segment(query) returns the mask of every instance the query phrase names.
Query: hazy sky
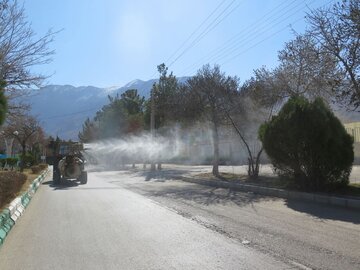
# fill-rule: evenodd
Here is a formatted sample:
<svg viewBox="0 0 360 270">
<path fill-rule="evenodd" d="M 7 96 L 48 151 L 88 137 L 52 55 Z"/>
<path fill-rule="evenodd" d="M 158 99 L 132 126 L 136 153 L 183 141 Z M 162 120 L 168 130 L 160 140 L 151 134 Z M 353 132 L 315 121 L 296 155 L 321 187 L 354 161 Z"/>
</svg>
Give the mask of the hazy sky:
<svg viewBox="0 0 360 270">
<path fill-rule="evenodd" d="M 157 77 L 156 65 L 165 62 L 177 77 L 193 75 L 204 63 L 219 63 L 223 71 L 230 75 L 237 75 L 243 81 L 251 77 L 253 69 L 263 66 L 275 67 L 277 59 L 277 51 L 283 47 L 284 43 L 293 37 L 290 25 L 298 32 L 303 32 L 305 25 L 304 15 L 307 10 L 333 2 L 321 0 L 308 1 L 304 0 L 60 0 L 25 0 L 25 11 L 36 33 L 40 35 L 46 33 L 47 29 L 62 30 L 50 46 L 57 51 L 51 64 L 35 69 L 48 75 L 53 74 L 47 82 L 53 84 L 91 85 L 101 87 L 120 86 L 135 79 L 146 80 Z"/>
</svg>

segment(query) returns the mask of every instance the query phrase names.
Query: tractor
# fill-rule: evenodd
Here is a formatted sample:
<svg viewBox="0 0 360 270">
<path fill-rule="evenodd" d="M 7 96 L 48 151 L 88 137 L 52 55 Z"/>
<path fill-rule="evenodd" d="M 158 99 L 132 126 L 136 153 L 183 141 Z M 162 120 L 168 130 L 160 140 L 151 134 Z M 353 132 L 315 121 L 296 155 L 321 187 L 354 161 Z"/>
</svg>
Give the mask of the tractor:
<svg viewBox="0 0 360 270">
<path fill-rule="evenodd" d="M 83 149 L 84 151 L 82 143 L 72 142 L 67 142 L 65 143 L 61 143 L 58 148 L 53 164 L 53 180 L 54 184 L 59 184 L 63 180 L 73 180 L 78 181 L 82 184 L 87 184 L 87 173 L 85 170 L 85 160 L 81 152 Z"/>
</svg>

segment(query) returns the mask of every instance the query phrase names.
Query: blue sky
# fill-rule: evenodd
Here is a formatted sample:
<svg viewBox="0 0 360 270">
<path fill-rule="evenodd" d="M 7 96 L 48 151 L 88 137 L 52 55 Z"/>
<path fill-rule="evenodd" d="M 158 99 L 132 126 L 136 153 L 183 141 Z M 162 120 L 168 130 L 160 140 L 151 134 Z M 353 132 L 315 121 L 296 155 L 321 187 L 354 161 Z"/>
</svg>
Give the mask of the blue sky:
<svg viewBox="0 0 360 270">
<path fill-rule="evenodd" d="M 301 0 L 139 0 L 24 0 L 25 12 L 35 32 L 39 35 L 44 34 L 49 29 L 60 30 L 50 48 L 56 51 L 51 64 L 35 68 L 35 70 L 51 76 L 46 83 L 54 84 L 91 85 L 100 87 L 121 86 L 135 79 L 146 80 L 157 77 L 156 66 L 164 62 L 169 65 L 178 58 L 169 68 L 177 76 L 193 76 L 204 63 L 220 64 L 222 70 L 230 75 L 236 75 L 243 81 L 251 77 L 253 70 L 262 66 L 273 67 L 277 64 L 277 52 L 283 47 L 284 43 L 293 37 L 290 24 L 295 31 L 302 33 L 305 28 L 305 11 L 327 4 L 332 1 L 316 0 L 311 1 Z M 186 41 L 185 46 L 176 51 Z"/>
</svg>

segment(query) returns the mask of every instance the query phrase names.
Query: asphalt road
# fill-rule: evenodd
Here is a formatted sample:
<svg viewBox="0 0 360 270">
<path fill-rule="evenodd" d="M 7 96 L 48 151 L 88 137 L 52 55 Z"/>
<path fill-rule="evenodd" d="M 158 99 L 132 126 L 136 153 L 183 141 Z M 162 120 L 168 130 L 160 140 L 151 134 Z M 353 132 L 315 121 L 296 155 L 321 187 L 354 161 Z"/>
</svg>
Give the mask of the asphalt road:
<svg viewBox="0 0 360 270">
<path fill-rule="evenodd" d="M 74 185 L 52 186 L 51 179 L 42 185 L 23 216 L 13 229 L 0 250 L 0 269 L 202 269 L 360 269 L 360 213 L 344 209 L 264 197 L 248 193 L 235 192 L 225 189 L 216 189 L 174 180 L 172 175 L 185 173 L 176 169 L 166 169 L 159 175 L 150 175 L 145 172 L 90 172 L 88 185 Z"/>
</svg>

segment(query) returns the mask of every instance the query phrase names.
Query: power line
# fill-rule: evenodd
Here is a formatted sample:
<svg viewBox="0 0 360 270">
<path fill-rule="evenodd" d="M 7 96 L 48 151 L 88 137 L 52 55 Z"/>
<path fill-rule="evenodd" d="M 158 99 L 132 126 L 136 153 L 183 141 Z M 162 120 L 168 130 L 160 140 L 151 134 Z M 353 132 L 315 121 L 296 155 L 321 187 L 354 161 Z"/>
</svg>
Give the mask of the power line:
<svg viewBox="0 0 360 270">
<path fill-rule="evenodd" d="M 170 61 L 185 45 L 194 35 L 210 18 L 226 1 L 227 0 L 223 0 L 206 18 L 202 22 L 189 36 L 178 48 L 165 62 L 166 63 Z"/>
<path fill-rule="evenodd" d="M 268 18 L 259 26 L 254 29 L 249 29 L 243 39 L 238 42 L 235 42 L 234 45 L 229 46 L 225 46 L 222 50 L 212 55 L 210 58 L 205 60 L 210 61 L 214 60 L 219 61 L 237 51 L 253 41 L 269 30 L 280 24 L 304 9 L 304 6 L 289 15 L 283 19 L 281 18 L 283 17 L 303 3 L 301 3 L 292 7 L 272 20 L 272 22 L 263 27 L 262 24 L 268 21 L 274 17 L 274 14 Z M 287 7 L 281 9 L 280 11 L 282 11 L 290 5 L 285 6 Z M 283 20 L 278 21 L 279 19 Z M 294 3 L 295 1 L 291 2 Z"/>
<path fill-rule="evenodd" d="M 229 39 L 220 46 L 213 50 L 206 56 L 201 58 L 200 60 L 184 69 L 182 73 L 184 73 L 201 63 L 209 57 L 211 58 L 224 51 L 228 49 L 228 48 L 231 44 L 236 43 L 237 40 L 242 37 L 243 39 L 243 31 L 244 30 L 240 31 L 235 35 L 231 38 Z M 283 11 L 285 9 L 290 6 L 295 2 L 298 0 L 294 0 L 289 4 L 289 0 L 285 0 L 278 5 L 274 8 L 265 14 L 259 19 L 250 24 L 253 28 L 257 28 L 274 17 L 274 15 L 272 15 L 268 17 L 267 16 L 275 12 L 278 8 L 282 6 L 283 4 L 288 3 L 288 5 L 287 5 L 278 11 L 279 12 Z M 252 32 L 252 28 L 247 27 L 242 28 L 247 30 L 244 32 L 247 33 Z"/>
<path fill-rule="evenodd" d="M 224 20 L 234 11 L 239 7 L 242 2 L 241 2 L 232 9 L 221 18 L 220 18 L 231 6 L 235 1 L 236 0 L 233 0 L 213 21 L 213 22 L 208 25 L 193 42 L 180 53 L 169 65 L 169 67 L 173 65 L 179 59 L 189 50 L 192 48 L 202 39 L 217 26 Z M 219 20 L 219 21 L 216 20 L 220 19 Z"/>
<path fill-rule="evenodd" d="M 221 65 L 225 65 L 226 64 L 232 60 L 236 58 L 244 53 L 257 46 L 263 42 L 285 30 L 288 28 L 288 25 L 283 28 L 277 31 L 263 39 L 244 50 L 234 56 L 231 57 L 231 60 L 229 57 L 225 62 L 221 63 Z M 292 22 L 292 24 L 296 23 L 304 18 L 302 17 Z"/>
<path fill-rule="evenodd" d="M 188 37 L 171 55 L 165 62 L 166 63 L 170 61 L 185 45 L 195 34 L 197 32 L 198 32 L 201 28 L 217 11 L 227 0 L 223 0 L 220 4 L 216 6 L 214 10 L 203 20 L 200 24 Z M 156 75 L 157 71 L 155 71 L 151 77 L 152 78 Z"/>
<path fill-rule="evenodd" d="M 193 47 L 211 31 L 220 23 L 232 13 L 240 4 L 234 7 L 230 12 L 226 13 L 236 1 L 237 0 L 232 0 L 227 6 L 223 8 L 219 14 L 213 19 L 207 25 L 203 30 L 194 37 L 194 36 L 209 20 L 220 8 L 226 1 L 225 0 L 220 3 L 190 35 L 174 53 L 167 59 L 166 63 L 176 56 L 176 58 L 167 66 L 170 67 L 178 60 L 189 50 Z M 192 38 L 193 40 L 189 45 L 185 47 L 185 46 Z M 151 77 L 155 77 L 156 73 L 155 71 Z M 176 54 L 181 51 L 177 57 Z"/>
<path fill-rule="evenodd" d="M 274 27 L 286 21 L 304 9 L 306 7 L 300 7 L 302 8 L 296 10 L 292 13 L 286 17 L 272 25 L 267 25 L 269 26 L 258 30 L 250 35 L 248 37 L 237 44 L 229 48 L 229 50 L 224 52 L 221 56 L 217 56 L 214 60 L 219 60 L 228 56 L 232 53 L 237 51 L 248 44 L 255 40 L 263 34 L 270 30 Z M 277 18 L 274 22 L 281 18 L 284 14 Z M 297 5 L 295 8 L 298 7 Z M 294 8 L 290 9 L 293 10 L 293 9 Z"/>
<path fill-rule="evenodd" d="M 288 28 L 288 24 L 287 26 L 277 31 L 263 39 L 247 48 L 234 56 L 232 56 L 222 63 L 222 65 L 223 65 L 233 60 L 242 54 L 253 48 L 257 46 L 261 43 L 265 41 Z M 254 40 L 260 36 L 261 33 L 262 35 L 265 31 L 263 30 L 262 32 L 253 38 L 249 41 L 245 42 L 243 39 L 242 46 L 236 46 L 231 52 L 227 51 L 227 53 L 225 50 L 225 57 L 230 55 L 232 53 L 242 48 L 247 44 Z M 297 10 L 297 11 L 288 16 L 284 19 L 274 25 L 269 25 L 269 27 L 267 28 L 271 28 L 280 23 L 291 17 L 300 11 L 301 10 Z M 300 18 L 290 23 L 291 24 L 297 23 L 299 21 L 304 18 Z M 328 5 L 335 0 L 332 0 L 327 3 L 322 6 L 324 6 Z M 222 60 L 224 57 L 219 57 L 218 55 L 217 59 Z M 283 15 L 279 16 L 275 21 L 282 17 Z M 305 3 L 307 8 L 309 6 Z M 294 7 L 290 9 L 293 11 Z M 215 55 L 220 53 L 217 52 Z M 224 51 L 224 47 L 222 50 Z M 234 46 L 230 47 L 233 48 Z M 193 66 L 188 66 L 190 67 L 194 66 L 192 65 Z M 260 30 L 256 31 L 259 32 L 259 31 Z M 228 49 L 228 48 L 229 47 L 225 48 Z M 313 1 L 312 4 L 314 3 Z M 216 50 L 212 51 L 213 52 Z"/>
<path fill-rule="evenodd" d="M 288 28 L 288 24 L 287 26 L 277 31 L 263 39 L 249 47 L 237 54 L 228 59 L 222 63 L 220 64 L 223 65 L 227 64 L 227 63 L 232 61 L 236 58 L 253 48 L 257 46 L 266 40 L 267 40 L 272 37 L 283 31 Z M 303 17 L 302 17 L 290 23 L 291 24 L 297 23 L 299 21 L 303 19 Z M 330 0 L 329 2 L 323 5 L 323 6 L 327 6 L 328 5 L 335 0 Z M 309 8 L 308 6 L 305 7 Z"/>
</svg>

